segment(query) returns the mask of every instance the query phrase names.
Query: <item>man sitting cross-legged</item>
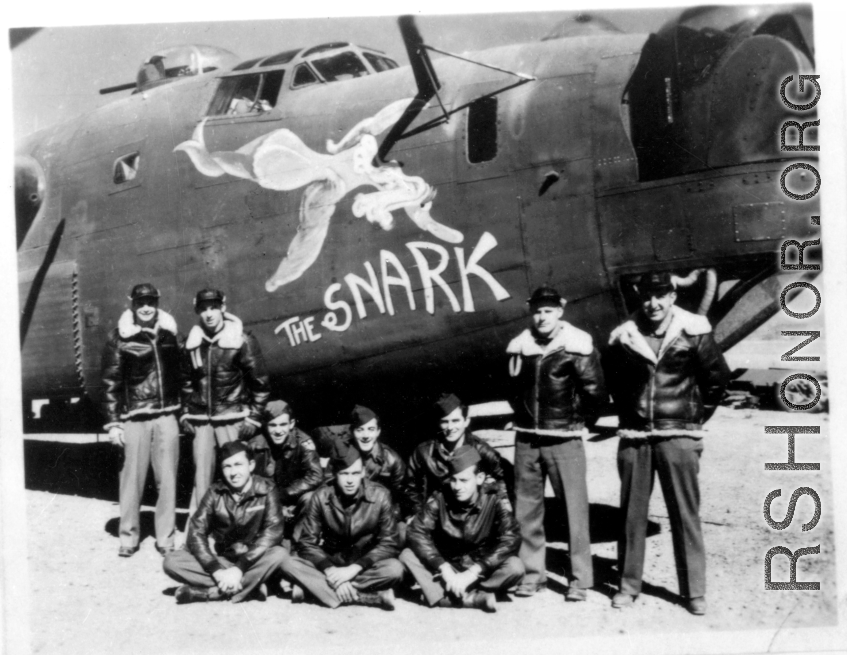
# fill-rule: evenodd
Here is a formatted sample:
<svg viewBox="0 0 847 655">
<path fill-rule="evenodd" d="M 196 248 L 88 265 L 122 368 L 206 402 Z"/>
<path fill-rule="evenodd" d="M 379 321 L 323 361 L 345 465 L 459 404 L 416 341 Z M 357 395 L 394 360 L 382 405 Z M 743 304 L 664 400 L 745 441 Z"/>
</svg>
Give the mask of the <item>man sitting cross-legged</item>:
<svg viewBox="0 0 847 655">
<path fill-rule="evenodd" d="M 389 610 L 395 609 L 392 587 L 402 579 L 405 570 L 396 558 L 399 551 L 397 525 L 390 492 L 382 485 L 363 479 L 363 464 L 358 450 L 342 442 L 333 445 L 331 465 L 335 475 L 334 481 L 321 487 L 310 496 L 298 523 L 297 556 L 290 557 L 282 565 L 283 574 L 293 583 L 292 602 L 302 602 L 305 598 L 304 589 L 325 605 L 333 608 L 352 603 L 377 606 Z"/>
<path fill-rule="evenodd" d="M 485 474 L 478 469 L 482 457 L 474 447 L 466 445 L 457 449 L 449 461 L 450 471 L 449 485 L 443 491 L 436 491 L 410 525 L 407 534 L 408 547 L 400 554 L 400 559 L 419 584 L 429 606 L 462 606 L 482 609 L 488 612 L 496 611 L 494 593 L 506 590 L 520 583 L 524 574 L 523 564 L 516 555 L 520 546 L 520 533 L 508 499 L 492 484 L 485 484 Z"/>
<path fill-rule="evenodd" d="M 241 602 L 252 594 L 262 600 L 266 597 L 264 582 L 275 576 L 280 566 L 289 556 L 280 545 L 283 533 L 283 518 L 277 489 L 270 480 L 253 474 L 255 465 L 250 448 L 240 440 L 223 444 L 219 450 L 224 481 L 214 482 L 204 496 L 189 525 L 185 549 L 168 553 L 164 561 L 164 571 L 173 579 L 184 584 L 175 591 L 177 604 L 230 598 L 234 602 Z M 212 552 L 209 540 L 214 537 L 216 554 Z"/>
</svg>

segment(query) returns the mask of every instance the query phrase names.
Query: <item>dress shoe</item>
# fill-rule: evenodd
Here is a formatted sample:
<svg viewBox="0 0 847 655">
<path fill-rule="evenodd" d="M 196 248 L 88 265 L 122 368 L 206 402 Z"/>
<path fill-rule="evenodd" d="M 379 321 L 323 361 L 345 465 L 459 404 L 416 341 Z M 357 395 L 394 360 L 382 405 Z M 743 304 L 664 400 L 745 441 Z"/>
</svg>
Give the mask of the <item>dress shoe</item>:
<svg viewBox="0 0 847 655">
<path fill-rule="evenodd" d="M 700 597 L 692 598 L 688 600 L 686 604 L 686 608 L 691 614 L 699 616 L 705 615 L 706 611 L 706 605 L 705 596 Z"/>
<path fill-rule="evenodd" d="M 615 594 L 612 600 L 612 608 L 622 609 L 631 607 L 635 601 L 635 595 L 629 594 L 623 592 L 619 592 Z"/>
<path fill-rule="evenodd" d="M 268 592 L 266 584 L 262 583 L 254 590 L 252 594 L 252 598 L 258 601 L 263 602 L 267 601 Z"/>
<path fill-rule="evenodd" d="M 546 590 L 546 584 L 541 584 L 537 585 L 519 585 L 515 591 L 515 596 L 520 597 L 531 597 Z"/>
<path fill-rule="evenodd" d="M 174 552 L 175 548 L 171 546 L 162 547 L 157 544 L 155 546 L 157 552 L 164 558 L 168 553 Z"/>
<path fill-rule="evenodd" d="M 298 585 L 293 584 L 291 588 L 291 602 L 295 604 L 305 603 L 305 594 L 303 588 Z"/>
<path fill-rule="evenodd" d="M 205 602 L 222 599 L 222 596 L 217 587 L 206 588 L 187 585 L 181 585 L 175 592 L 176 604 L 184 604 L 196 602 Z"/>
<path fill-rule="evenodd" d="M 492 613 L 496 612 L 496 601 L 493 593 L 478 591 L 466 594 L 463 598 L 463 607 L 470 608 L 480 609 L 488 613 Z"/>
<path fill-rule="evenodd" d="M 387 611 L 393 611 L 395 608 L 394 602 L 395 598 L 392 590 L 388 589 L 374 593 L 358 592 L 358 599 L 354 602 L 361 605 L 377 607 Z"/>
<path fill-rule="evenodd" d="M 565 597 L 566 602 L 579 602 L 587 600 L 587 590 L 579 588 L 569 587 Z"/>
<path fill-rule="evenodd" d="M 121 546 L 119 548 L 118 557 L 128 558 L 132 556 L 139 551 L 139 546 L 131 547 Z"/>
</svg>

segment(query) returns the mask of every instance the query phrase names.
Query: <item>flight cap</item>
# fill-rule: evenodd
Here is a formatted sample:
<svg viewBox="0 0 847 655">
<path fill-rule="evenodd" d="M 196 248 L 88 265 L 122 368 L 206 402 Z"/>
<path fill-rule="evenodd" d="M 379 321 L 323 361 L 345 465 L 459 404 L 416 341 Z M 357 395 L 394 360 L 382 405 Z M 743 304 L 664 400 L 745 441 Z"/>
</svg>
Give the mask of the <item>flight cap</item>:
<svg viewBox="0 0 847 655">
<path fill-rule="evenodd" d="M 265 411 L 269 420 L 272 420 L 284 414 L 288 414 L 289 418 L 293 418 L 293 413 L 290 406 L 286 401 L 280 400 L 272 400 L 266 406 Z"/>
<path fill-rule="evenodd" d="M 670 292 L 676 290 L 670 273 L 666 271 L 660 272 L 652 272 L 644 274 L 639 280 L 637 287 L 640 296 L 644 297 L 651 296 L 662 296 Z"/>
<path fill-rule="evenodd" d="M 129 298 L 133 301 L 143 298 L 160 298 L 160 293 L 156 287 L 149 283 L 142 283 L 134 286 L 131 291 Z"/>
<path fill-rule="evenodd" d="M 194 301 L 195 310 L 202 302 L 216 302 L 221 304 L 225 304 L 226 298 L 223 292 L 217 289 L 210 288 L 206 288 L 199 291 L 196 295 Z"/>
<path fill-rule="evenodd" d="M 249 461 L 255 458 L 252 451 L 243 441 L 231 441 L 220 446 L 219 451 L 220 461 L 222 462 L 231 457 L 241 452 L 245 452 Z"/>
<path fill-rule="evenodd" d="M 527 302 L 531 307 L 543 305 L 550 305 L 558 307 L 562 307 L 564 304 L 563 299 L 559 293 L 551 287 L 545 285 L 536 289 L 527 301 Z"/>
<path fill-rule="evenodd" d="M 350 425 L 351 429 L 355 429 L 369 422 L 375 418 L 379 424 L 379 418 L 377 414 L 368 408 L 357 404 L 352 411 Z"/>
<path fill-rule="evenodd" d="M 440 418 L 448 415 L 454 411 L 455 409 L 463 406 L 462 402 L 455 394 L 449 393 L 443 393 L 438 400 L 434 404 L 434 408 Z"/>
<path fill-rule="evenodd" d="M 357 460 L 361 459 L 358 449 L 349 445 L 342 441 L 338 440 L 333 442 L 330 457 L 330 461 L 333 471 L 337 473 L 346 469 L 353 465 Z"/>
<path fill-rule="evenodd" d="M 477 464 L 481 461 L 481 456 L 475 447 L 466 444 L 457 449 L 448 463 L 451 475 L 455 475 L 465 470 L 471 466 Z"/>
</svg>

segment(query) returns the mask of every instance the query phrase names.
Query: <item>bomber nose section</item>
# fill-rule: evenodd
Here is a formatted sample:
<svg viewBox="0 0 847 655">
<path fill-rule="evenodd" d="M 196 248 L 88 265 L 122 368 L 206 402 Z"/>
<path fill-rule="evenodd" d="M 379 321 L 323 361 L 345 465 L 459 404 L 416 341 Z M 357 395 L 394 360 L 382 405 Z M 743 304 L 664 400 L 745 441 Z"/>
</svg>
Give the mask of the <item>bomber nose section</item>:
<svg viewBox="0 0 847 655">
<path fill-rule="evenodd" d="M 17 245 L 19 248 L 36 217 L 41 207 L 46 193 L 46 181 L 43 169 L 36 160 L 28 156 L 18 156 L 15 161 L 15 199 L 16 217 Z"/>
</svg>

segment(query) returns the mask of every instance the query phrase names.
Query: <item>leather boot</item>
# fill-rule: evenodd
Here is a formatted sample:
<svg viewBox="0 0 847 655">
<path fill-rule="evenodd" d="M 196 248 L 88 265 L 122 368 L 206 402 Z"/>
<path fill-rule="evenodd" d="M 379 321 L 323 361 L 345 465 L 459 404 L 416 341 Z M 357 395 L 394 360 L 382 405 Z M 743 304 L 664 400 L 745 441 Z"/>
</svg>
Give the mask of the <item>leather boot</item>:
<svg viewBox="0 0 847 655">
<path fill-rule="evenodd" d="M 492 613 L 496 612 L 496 601 L 493 593 L 478 591 L 476 592 L 470 592 L 463 597 L 463 607 L 480 609 L 488 613 Z"/>
<path fill-rule="evenodd" d="M 222 597 L 217 587 L 198 587 L 187 585 L 181 585 L 175 592 L 176 604 L 185 604 L 195 602 L 205 602 L 209 601 L 220 600 Z"/>
<path fill-rule="evenodd" d="M 395 599 L 393 590 L 389 589 L 374 593 L 358 592 L 358 599 L 355 604 L 378 607 L 387 611 L 393 611 L 395 608 L 394 601 Z"/>
</svg>

